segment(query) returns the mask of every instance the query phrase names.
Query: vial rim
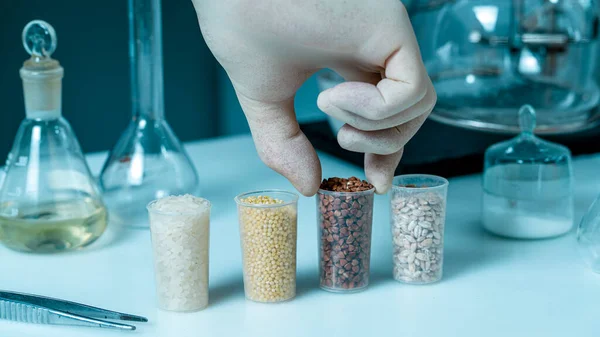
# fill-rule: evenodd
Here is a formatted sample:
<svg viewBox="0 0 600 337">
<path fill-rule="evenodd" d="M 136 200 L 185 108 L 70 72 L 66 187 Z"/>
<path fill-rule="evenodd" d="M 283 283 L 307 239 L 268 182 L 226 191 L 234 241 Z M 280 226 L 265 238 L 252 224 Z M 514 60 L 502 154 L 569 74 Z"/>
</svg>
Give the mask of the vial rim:
<svg viewBox="0 0 600 337">
<path fill-rule="evenodd" d="M 266 189 L 260 190 L 251 191 L 239 194 L 234 199 L 237 205 L 240 206 L 258 208 L 276 208 L 288 206 L 293 204 L 297 204 L 299 198 L 298 194 L 284 190 L 278 189 Z M 247 196 L 254 195 L 266 194 L 268 193 L 282 194 L 291 197 L 291 200 L 282 203 L 274 204 L 256 204 L 246 203 L 241 200 Z"/>
<path fill-rule="evenodd" d="M 165 197 L 153 200 L 147 204 L 146 208 L 149 213 L 165 215 L 191 215 L 200 213 L 202 212 L 198 210 L 194 211 L 160 211 L 153 208 L 154 204 L 155 204 L 162 199 L 167 197 Z M 201 201 L 206 203 L 207 209 L 210 211 L 212 208 L 212 203 L 207 199 L 200 197 L 191 195 L 195 198 L 201 200 Z"/>
<path fill-rule="evenodd" d="M 352 192 L 352 191 L 347 192 L 343 191 L 333 191 L 329 190 L 321 189 L 318 190 L 318 194 L 329 195 L 340 195 L 345 196 L 343 195 L 352 196 L 358 196 L 369 195 L 374 194 L 376 190 L 374 186 L 373 188 L 367 190 L 361 191 L 356 191 Z"/>
<path fill-rule="evenodd" d="M 444 188 L 445 188 L 449 185 L 449 181 L 446 178 L 434 175 L 424 174 L 407 174 L 405 175 L 401 175 L 393 177 L 392 186 L 392 190 L 405 190 L 409 189 L 413 190 L 424 191 L 438 190 Z M 440 183 L 432 186 L 424 186 L 410 187 L 402 186 L 398 184 L 398 180 L 407 178 L 428 178 L 435 181 L 437 181 Z"/>
</svg>

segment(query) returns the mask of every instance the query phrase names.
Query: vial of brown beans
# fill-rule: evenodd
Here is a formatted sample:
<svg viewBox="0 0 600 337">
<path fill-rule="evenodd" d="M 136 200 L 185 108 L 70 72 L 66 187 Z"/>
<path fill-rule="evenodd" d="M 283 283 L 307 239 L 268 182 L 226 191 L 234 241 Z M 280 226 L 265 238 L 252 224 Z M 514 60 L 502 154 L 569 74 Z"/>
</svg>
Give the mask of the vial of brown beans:
<svg viewBox="0 0 600 337">
<path fill-rule="evenodd" d="M 335 292 L 350 292 L 362 290 L 368 286 L 369 281 L 371 237 L 372 228 L 374 189 L 373 185 L 356 177 L 348 178 L 330 178 L 323 181 L 317 196 L 317 201 L 319 233 L 319 257 L 320 287 L 325 290 Z"/>
</svg>

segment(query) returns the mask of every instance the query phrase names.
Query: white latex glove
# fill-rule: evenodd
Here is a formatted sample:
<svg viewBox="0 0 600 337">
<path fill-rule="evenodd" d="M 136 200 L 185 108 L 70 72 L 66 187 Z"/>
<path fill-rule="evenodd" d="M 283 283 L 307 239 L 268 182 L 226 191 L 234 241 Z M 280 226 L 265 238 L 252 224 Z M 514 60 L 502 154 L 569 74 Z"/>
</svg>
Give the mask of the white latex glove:
<svg viewBox="0 0 600 337">
<path fill-rule="evenodd" d="M 399 0 L 302 0 L 193 0 L 203 35 L 209 47 L 230 77 L 248 121 L 257 150 L 264 163 L 290 180 L 302 194 L 309 196 L 317 192 L 321 179 L 320 162 L 313 147 L 300 129 L 295 116 L 293 101 L 297 90 L 310 76 L 320 69 L 331 68 L 349 81 L 321 93 L 318 98 L 318 106 L 326 113 L 346 123 L 338 133 L 338 143 L 347 150 L 365 153 L 365 171 L 367 179 L 375 186 L 378 193 L 385 193 L 390 187 L 394 172 L 401 158 L 404 146 L 420 127 L 435 105 L 436 94 L 424 67 L 414 33 L 405 8 Z"/>
</svg>

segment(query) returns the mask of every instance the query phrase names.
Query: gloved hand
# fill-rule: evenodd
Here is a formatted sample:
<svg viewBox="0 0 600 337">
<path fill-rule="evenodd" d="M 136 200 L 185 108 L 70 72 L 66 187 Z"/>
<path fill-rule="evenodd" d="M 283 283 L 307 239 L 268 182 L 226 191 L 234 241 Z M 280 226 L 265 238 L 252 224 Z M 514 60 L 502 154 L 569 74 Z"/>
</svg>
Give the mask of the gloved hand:
<svg viewBox="0 0 600 337">
<path fill-rule="evenodd" d="M 404 146 L 420 127 L 435 105 L 436 94 L 424 67 L 414 33 L 405 8 L 399 0 L 348 0 L 344 1 L 328 0 L 193 0 L 203 35 L 209 47 L 230 77 L 248 121 L 257 150 L 261 158 L 268 166 L 288 178 L 302 194 L 309 196 L 317 193 L 321 178 L 320 162 L 313 147 L 300 129 L 295 116 L 293 100 L 297 90 L 312 74 L 323 68 L 331 68 L 345 78 L 347 82 L 320 93 L 317 105 L 326 113 L 346 123 L 340 130 L 337 137 L 340 145 L 347 150 L 365 153 L 365 171 L 367 179 L 375 185 L 377 193 L 385 193 L 390 187 L 394 172 L 401 158 Z"/>
</svg>

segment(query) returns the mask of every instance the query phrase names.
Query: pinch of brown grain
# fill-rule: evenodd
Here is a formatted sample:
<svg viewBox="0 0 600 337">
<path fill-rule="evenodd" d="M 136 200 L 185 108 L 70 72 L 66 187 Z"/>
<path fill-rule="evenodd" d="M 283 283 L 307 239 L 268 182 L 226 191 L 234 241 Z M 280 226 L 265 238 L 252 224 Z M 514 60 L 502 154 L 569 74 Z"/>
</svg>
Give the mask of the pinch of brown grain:
<svg viewBox="0 0 600 337">
<path fill-rule="evenodd" d="M 333 177 L 335 178 L 324 179 L 321 184 L 320 188 L 324 190 L 338 192 L 354 192 L 365 191 L 373 189 L 373 185 L 365 181 L 359 179 L 355 177 L 347 178 L 341 178 Z"/>
</svg>

